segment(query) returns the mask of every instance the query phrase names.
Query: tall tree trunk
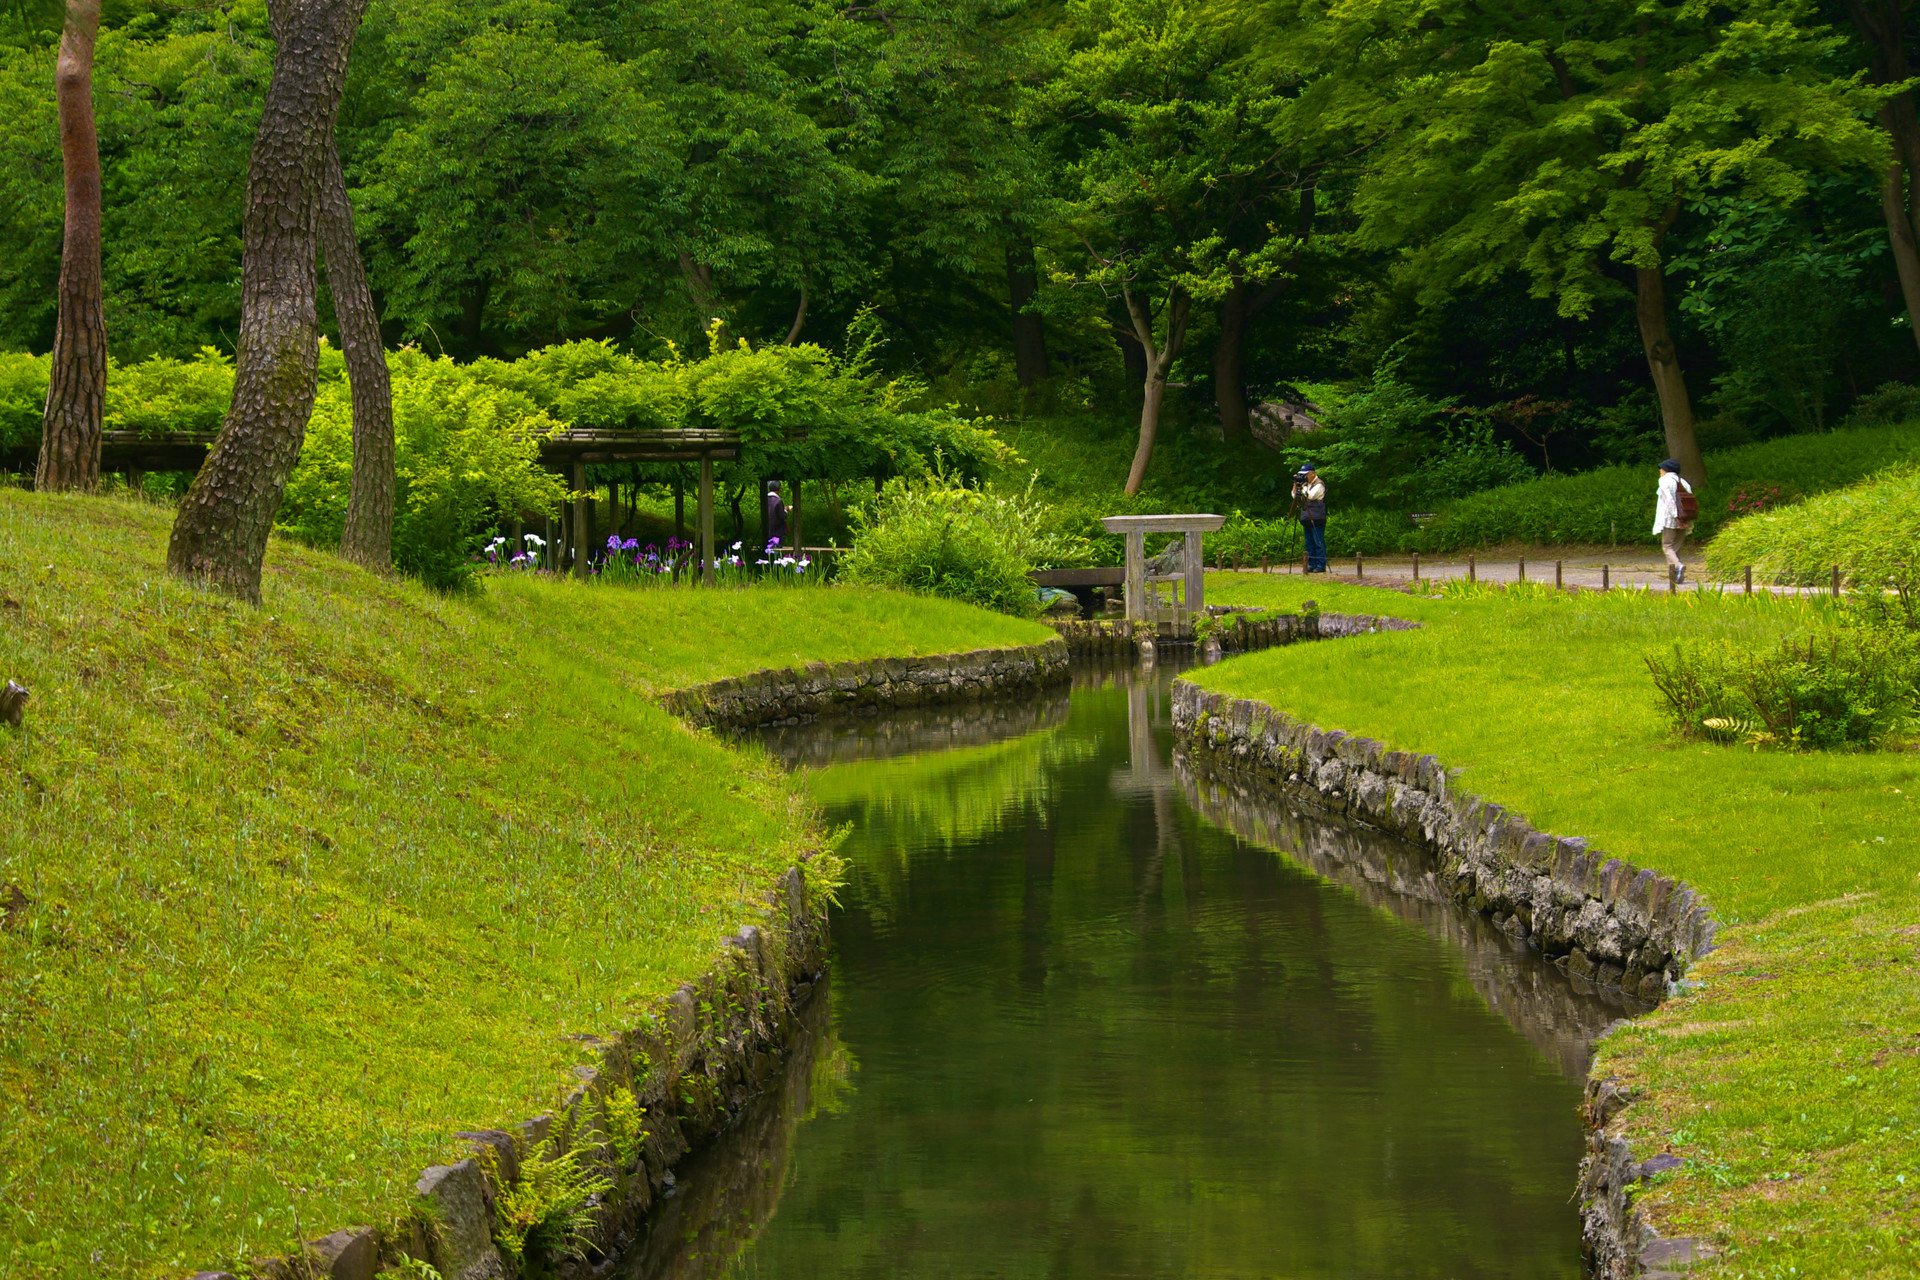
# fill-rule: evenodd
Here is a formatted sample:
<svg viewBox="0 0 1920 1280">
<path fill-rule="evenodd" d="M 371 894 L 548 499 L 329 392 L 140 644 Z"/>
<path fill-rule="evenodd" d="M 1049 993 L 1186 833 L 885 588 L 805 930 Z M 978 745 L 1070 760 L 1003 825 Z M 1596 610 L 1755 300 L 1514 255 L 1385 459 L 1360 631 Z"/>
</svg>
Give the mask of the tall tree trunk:
<svg viewBox="0 0 1920 1280">
<path fill-rule="evenodd" d="M 1251 435 L 1244 379 L 1244 339 L 1253 319 L 1279 298 L 1286 288 L 1287 281 L 1283 278 L 1269 283 L 1256 292 L 1246 281 L 1237 279 L 1221 302 L 1219 314 L 1220 334 L 1213 353 L 1213 366 L 1215 397 L 1224 439 L 1228 441 L 1245 440 Z"/>
<path fill-rule="evenodd" d="M 65 217 L 64 240 L 58 287 L 58 316 L 35 487 L 47 491 L 95 489 L 99 478 L 108 351 L 103 308 L 102 261 L 102 179 L 92 99 L 92 74 L 100 11 L 100 0 L 67 0 L 65 23 L 56 70 L 56 94 L 64 174 Z"/>
<path fill-rule="evenodd" d="M 1690 398 L 1669 328 L 1663 268 L 1637 267 L 1636 272 L 1636 316 L 1661 412 L 1667 452 L 1681 464 L 1683 477 L 1696 486 L 1708 478 L 1695 435 Z"/>
<path fill-rule="evenodd" d="M 1048 376 L 1049 364 L 1042 318 L 1026 310 L 1039 290 L 1032 244 L 1021 241 L 1009 245 L 1006 251 L 1006 266 L 1011 306 L 1014 356 L 1018 381 L 1023 388 L 1032 388 Z"/>
<path fill-rule="evenodd" d="M 1913 338 L 1920 345 L 1920 127 L 1911 90 L 1884 101 L 1877 116 L 1891 143 L 1892 160 L 1882 182 L 1882 212 Z M 1846 7 L 1867 52 L 1872 82 L 1882 85 L 1900 83 L 1910 79 L 1911 71 L 1904 47 L 1907 0 L 1848 0 Z"/>
<path fill-rule="evenodd" d="M 390 569 L 396 486 L 395 442 L 391 378 L 385 355 L 379 317 L 361 258 L 336 139 L 329 144 L 324 160 L 318 231 L 351 386 L 353 415 L 353 468 L 340 552 L 348 559 L 378 572 Z"/>
<path fill-rule="evenodd" d="M 1129 496 L 1139 493 L 1152 455 L 1169 375 L 1184 339 L 1190 298 L 1176 287 L 1171 289 L 1163 309 L 1167 332 L 1163 341 L 1156 340 L 1154 321 L 1148 306 L 1129 289 L 1125 297 L 1136 338 L 1145 357 L 1146 368 L 1138 443 L 1125 488 Z"/>
<path fill-rule="evenodd" d="M 684 279 L 704 332 L 709 330 L 714 322 L 722 318 L 715 293 L 713 270 L 710 265 L 695 261 L 690 252 L 682 249 L 678 256 Z"/>
<path fill-rule="evenodd" d="M 797 345 L 805 323 L 810 303 L 810 297 L 807 288 L 802 284 L 800 291 L 800 297 L 797 310 L 785 343 L 789 347 Z"/>
<path fill-rule="evenodd" d="M 168 551 L 170 571 L 257 604 L 265 550 L 288 476 L 297 460 L 315 395 L 318 329 L 316 298 L 317 219 L 326 156 L 330 151 L 351 42 L 369 0 L 269 0 L 269 14 L 275 46 L 273 71 L 250 160 L 243 228 L 242 305 L 232 406 L 207 459 L 182 502 Z"/>
</svg>

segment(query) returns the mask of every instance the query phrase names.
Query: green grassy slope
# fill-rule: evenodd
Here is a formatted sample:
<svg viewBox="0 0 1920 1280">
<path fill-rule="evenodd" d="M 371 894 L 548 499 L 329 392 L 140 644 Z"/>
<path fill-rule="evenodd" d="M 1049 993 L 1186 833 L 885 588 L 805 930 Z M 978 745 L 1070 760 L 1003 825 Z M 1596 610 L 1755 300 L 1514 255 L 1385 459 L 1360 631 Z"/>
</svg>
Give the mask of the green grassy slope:
<svg viewBox="0 0 1920 1280">
<path fill-rule="evenodd" d="M 1910 1227 L 1920 1194 L 1920 985 L 1913 982 L 1920 909 L 1920 754 L 1792 755 L 1677 742 L 1671 738 L 1641 657 L 1682 637 L 1714 635 L 1762 639 L 1818 622 L 1818 601 L 1741 597 L 1524 593 L 1475 599 L 1427 598 L 1291 578 L 1211 575 L 1211 600 L 1294 605 L 1311 595 L 1325 608 L 1418 618 L 1425 629 L 1267 651 L 1194 674 L 1198 682 L 1464 767 L 1463 785 L 1525 814 L 1544 830 L 1591 838 L 1599 848 L 1698 885 L 1726 924 L 1722 948 L 1695 969 L 1705 985 L 1606 1041 L 1599 1071 L 1622 1077 L 1644 1094 L 1626 1120 L 1641 1157 L 1670 1148 L 1689 1162 L 1648 1191 L 1647 1203 L 1669 1234 L 1711 1234 L 1729 1251 L 1723 1275 L 1909 1276 L 1920 1266 L 1920 1242 Z"/>
<path fill-rule="evenodd" d="M 941 602 L 853 591 L 640 592 L 524 580 L 496 582 L 481 599 L 451 600 L 353 570 L 329 555 L 278 543 L 269 558 L 263 609 L 249 609 L 170 582 L 163 570 L 168 513 L 140 504 L 30 496 L 0 491 L 0 673 L 33 689 L 26 728 L 0 737 L 0 1276 L 145 1276 L 242 1261 L 351 1222 L 382 1220 L 457 1129 L 508 1123 L 550 1106 L 587 1050 L 572 1037 L 627 1026 L 650 1000 L 703 970 L 776 873 L 813 841 L 812 809 L 781 776 L 659 712 L 650 691 L 768 666 L 1044 640 L 1046 629 Z"/>
<path fill-rule="evenodd" d="M 1706 558 L 1712 572 L 1732 579 L 1751 564 L 1760 580 L 1806 584 L 1823 582 L 1836 565 L 1850 578 L 1880 581 L 1903 565 L 1920 565 L 1920 466 L 1894 467 L 1868 481 L 1788 507 L 1752 515 L 1732 523 L 1712 542 Z"/>
</svg>

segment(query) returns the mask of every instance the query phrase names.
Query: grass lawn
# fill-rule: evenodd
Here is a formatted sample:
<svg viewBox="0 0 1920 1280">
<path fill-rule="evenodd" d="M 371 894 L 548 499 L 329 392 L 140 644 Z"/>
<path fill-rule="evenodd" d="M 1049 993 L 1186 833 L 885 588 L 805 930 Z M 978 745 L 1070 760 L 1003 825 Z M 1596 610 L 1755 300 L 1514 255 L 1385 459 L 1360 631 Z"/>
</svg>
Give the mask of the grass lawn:
<svg viewBox="0 0 1920 1280">
<path fill-rule="evenodd" d="M 457 600 L 365 574 L 323 553 L 276 543 L 258 610 L 175 584 L 162 571 L 170 512 L 138 503 L 0 493 L 0 674 L 32 689 L 25 730 L 0 729 L 0 1277 L 158 1276 L 275 1253 L 342 1225 L 390 1219 L 421 1168 L 452 1152 L 454 1130 L 514 1122 L 553 1104 L 589 1051 L 577 1037 L 630 1026 L 653 999 L 704 970 L 777 873 L 816 840 L 812 805 L 770 767 L 683 727 L 649 702 L 651 692 L 761 667 L 1030 643 L 1048 630 L 946 602 L 851 590 L 642 591 L 510 578 Z"/>
<path fill-rule="evenodd" d="M 1764 638 L 1819 623 L 1820 600 L 1535 592 L 1473 598 L 1424 598 L 1295 578 L 1210 574 L 1210 600 L 1294 607 L 1311 596 L 1325 609 L 1420 619 L 1425 629 L 1259 652 L 1192 675 L 1199 683 L 1464 767 L 1463 785 L 1522 812 L 1544 830 L 1587 837 L 1611 853 L 1690 881 L 1707 895 L 1723 924 L 1722 946 L 1693 969 L 1702 986 L 1605 1040 L 1596 1072 L 1628 1080 L 1642 1095 L 1622 1120 L 1640 1158 L 1668 1149 L 1687 1160 L 1642 1195 L 1665 1235 L 1712 1235 L 1726 1249 L 1715 1273 L 1731 1276 L 1908 1277 L 1920 1269 L 1920 810 L 1920 753 L 1788 755 L 1673 741 L 1641 658 L 1684 637 L 1712 634 Z"/>
</svg>

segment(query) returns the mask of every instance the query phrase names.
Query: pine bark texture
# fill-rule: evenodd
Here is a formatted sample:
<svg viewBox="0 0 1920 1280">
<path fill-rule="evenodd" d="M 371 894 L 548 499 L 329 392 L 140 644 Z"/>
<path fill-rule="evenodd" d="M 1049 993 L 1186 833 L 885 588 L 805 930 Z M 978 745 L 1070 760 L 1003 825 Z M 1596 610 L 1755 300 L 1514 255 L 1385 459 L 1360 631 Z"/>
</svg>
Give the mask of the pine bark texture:
<svg viewBox="0 0 1920 1280">
<path fill-rule="evenodd" d="M 35 485 L 40 491 L 93 490 L 99 479 L 108 352 L 103 303 L 102 264 L 102 177 L 92 97 L 92 74 L 100 11 L 100 0 L 68 0 L 56 74 L 56 95 L 64 179 L 64 239 L 58 287 L 58 314 Z"/>
<path fill-rule="evenodd" d="M 208 457 L 182 502 L 169 549 L 170 572 L 258 604 L 262 566 L 274 517 L 299 454 L 316 391 L 318 328 L 316 261 L 319 200 L 352 41 L 368 0 L 270 0 L 269 13 L 276 48 L 273 71 L 250 161 L 243 225 L 242 305 L 232 406 Z"/>
<path fill-rule="evenodd" d="M 1157 341 L 1151 311 L 1138 297 L 1129 290 L 1126 300 L 1135 335 L 1145 358 L 1146 366 L 1138 443 L 1125 488 L 1129 496 L 1137 494 L 1142 486 L 1151 459 L 1170 372 L 1184 340 L 1190 300 L 1184 292 L 1176 289 L 1170 291 L 1164 310 L 1167 332 L 1164 341 Z"/>
<path fill-rule="evenodd" d="M 1680 463 L 1683 476 L 1695 486 L 1707 479 L 1702 456 L 1696 440 L 1690 398 L 1669 327 L 1663 269 L 1639 267 L 1636 271 L 1636 315 L 1660 410 L 1668 455 Z"/>
<path fill-rule="evenodd" d="M 324 161 L 318 231 L 350 382 L 353 414 L 353 468 L 341 547 L 343 557 L 376 571 L 390 570 L 396 489 L 395 443 L 391 377 L 385 355 L 379 318 L 359 251 L 352 208 L 336 143 L 330 143 Z"/>
<path fill-rule="evenodd" d="M 1013 342 L 1017 379 L 1022 388 L 1033 388 L 1049 375 L 1049 363 L 1042 318 L 1026 310 L 1038 291 L 1038 278 L 1031 244 L 1022 243 L 1009 247 L 1005 256 L 1012 315 Z"/>
</svg>

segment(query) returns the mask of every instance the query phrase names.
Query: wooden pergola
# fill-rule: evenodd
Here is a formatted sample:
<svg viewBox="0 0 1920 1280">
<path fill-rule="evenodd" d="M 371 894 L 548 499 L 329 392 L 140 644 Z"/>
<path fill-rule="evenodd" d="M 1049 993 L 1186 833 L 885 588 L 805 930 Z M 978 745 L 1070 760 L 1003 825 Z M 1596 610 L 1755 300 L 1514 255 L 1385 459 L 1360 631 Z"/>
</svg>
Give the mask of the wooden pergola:
<svg viewBox="0 0 1920 1280">
<path fill-rule="evenodd" d="M 587 576 L 587 558 L 580 533 L 588 524 L 585 470 L 589 464 L 641 461 L 698 464 L 697 527 L 704 584 L 714 584 L 713 462 L 738 460 L 742 444 L 738 433 L 705 429 L 638 431 L 608 430 L 567 430 L 541 441 L 541 461 L 565 475 L 576 497 L 571 514 L 576 552 L 572 570 L 577 577 Z M 110 431 L 103 433 L 102 471 L 171 471 L 198 472 L 215 438 L 213 433 L 176 432 L 147 435 L 134 432 Z M 38 458 L 36 449 L 9 449 L 0 464 L 15 470 L 32 470 Z"/>
</svg>

